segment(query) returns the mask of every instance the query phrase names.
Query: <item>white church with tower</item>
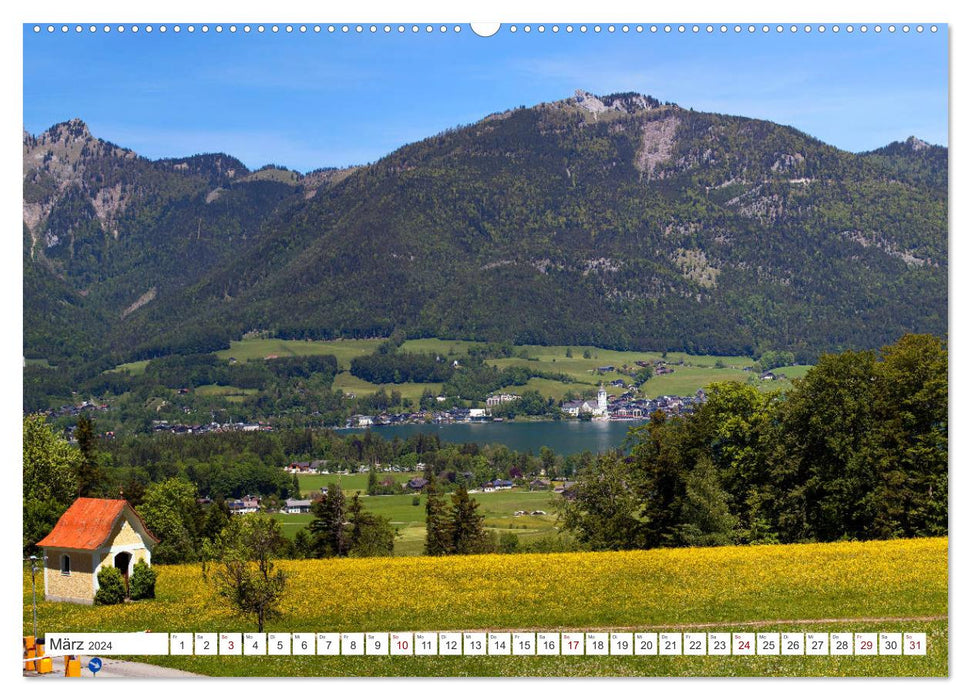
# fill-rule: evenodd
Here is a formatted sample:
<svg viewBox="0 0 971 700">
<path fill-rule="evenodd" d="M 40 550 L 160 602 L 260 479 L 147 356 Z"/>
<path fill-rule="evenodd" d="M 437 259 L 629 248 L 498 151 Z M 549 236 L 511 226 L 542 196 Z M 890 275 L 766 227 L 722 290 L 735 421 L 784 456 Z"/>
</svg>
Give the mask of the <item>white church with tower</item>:
<svg viewBox="0 0 971 700">
<path fill-rule="evenodd" d="M 589 414 L 595 419 L 607 420 L 609 418 L 608 409 L 608 395 L 602 382 L 598 392 L 596 403 L 592 400 L 583 400 L 573 401 L 562 404 L 561 409 L 570 415 L 575 416 L 582 414 Z"/>
<path fill-rule="evenodd" d="M 607 392 L 602 382 L 598 392 L 596 403 L 589 400 L 583 402 L 581 409 L 581 413 L 590 413 L 595 418 L 606 418 L 608 414 Z"/>
</svg>

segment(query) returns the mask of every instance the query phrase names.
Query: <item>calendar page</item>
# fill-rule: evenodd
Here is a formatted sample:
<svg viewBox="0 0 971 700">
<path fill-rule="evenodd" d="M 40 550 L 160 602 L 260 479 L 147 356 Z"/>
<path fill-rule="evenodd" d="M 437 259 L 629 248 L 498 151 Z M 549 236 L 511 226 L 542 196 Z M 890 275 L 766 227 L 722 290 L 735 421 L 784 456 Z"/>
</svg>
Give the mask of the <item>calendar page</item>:
<svg viewBox="0 0 971 700">
<path fill-rule="evenodd" d="M 949 25 L 914 8 L 900 21 L 763 22 L 727 6 L 705 21 L 652 21 L 648 5 L 596 21 L 459 22 L 398 8 L 382 21 L 355 21 L 309 5 L 300 16 L 264 7 L 264 22 L 231 12 L 203 21 L 130 22 L 95 11 L 37 12 L 23 22 L 22 272 L 23 276 L 23 676 L 33 678 L 334 677 L 948 677 Z"/>
</svg>

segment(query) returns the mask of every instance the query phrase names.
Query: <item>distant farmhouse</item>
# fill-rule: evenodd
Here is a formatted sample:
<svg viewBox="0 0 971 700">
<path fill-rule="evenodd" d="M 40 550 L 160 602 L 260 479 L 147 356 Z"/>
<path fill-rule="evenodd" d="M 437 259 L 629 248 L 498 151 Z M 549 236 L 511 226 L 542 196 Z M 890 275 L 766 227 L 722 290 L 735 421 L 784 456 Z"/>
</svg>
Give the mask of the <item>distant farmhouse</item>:
<svg viewBox="0 0 971 700">
<path fill-rule="evenodd" d="M 298 474 L 314 474 L 319 473 L 326 468 L 327 461 L 318 459 L 313 461 L 300 461 L 292 462 L 285 468 L 289 473 Z"/>
<path fill-rule="evenodd" d="M 227 504 L 231 514 L 240 515 L 255 513 L 259 511 L 261 498 L 248 495 L 240 499 L 231 500 Z"/>
<path fill-rule="evenodd" d="M 98 587 L 97 575 L 102 566 L 114 566 L 120 570 L 127 586 L 128 580 L 137 561 L 151 562 L 151 550 L 159 540 L 147 529 L 139 516 L 127 501 L 118 499 L 78 498 L 60 518 L 52 531 L 37 544 L 44 550 L 44 594 L 47 601 L 93 604 Z"/>
<path fill-rule="evenodd" d="M 284 512 L 290 514 L 301 514 L 310 512 L 312 504 L 311 500 L 289 499 L 289 498 L 285 500 Z"/>
</svg>

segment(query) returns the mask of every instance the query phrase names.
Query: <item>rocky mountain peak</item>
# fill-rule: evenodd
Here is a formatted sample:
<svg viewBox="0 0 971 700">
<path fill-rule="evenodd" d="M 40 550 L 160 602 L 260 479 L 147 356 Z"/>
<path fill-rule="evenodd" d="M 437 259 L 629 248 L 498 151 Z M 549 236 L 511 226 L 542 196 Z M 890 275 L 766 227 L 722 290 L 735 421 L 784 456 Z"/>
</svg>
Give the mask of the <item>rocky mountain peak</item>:
<svg viewBox="0 0 971 700">
<path fill-rule="evenodd" d="M 600 114 L 606 112 L 621 112 L 631 114 L 655 109 L 661 106 L 661 102 L 653 97 L 633 92 L 617 93 L 604 96 L 598 96 L 579 88 L 574 94 L 573 102 L 585 110 L 594 114 Z"/>
<path fill-rule="evenodd" d="M 93 137 L 86 123 L 82 120 L 78 118 L 74 118 L 68 121 L 56 124 L 51 127 L 41 135 L 39 141 L 47 143 L 62 143 L 66 145 L 76 141 L 85 141 L 92 140 Z"/>
<path fill-rule="evenodd" d="M 77 117 L 54 125 L 35 137 L 24 131 L 23 152 L 24 196 L 24 221 L 34 237 L 35 244 L 39 241 L 44 228 L 43 224 L 59 201 L 73 192 L 88 202 L 104 229 L 117 235 L 114 220 L 127 204 L 128 192 L 120 182 L 106 183 L 101 178 L 89 175 L 90 168 L 107 158 L 130 160 L 137 158 L 133 152 L 95 138 L 85 122 Z M 47 244 L 66 241 L 66 237 L 52 233 L 46 236 Z"/>
<path fill-rule="evenodd" d="M 927 149 L 931 147 L 929 143 L 920 139 L 915 136 L 910 136 L 905 142 L 908 147 L 912 150 L 916 152 Z"/>
</svg>

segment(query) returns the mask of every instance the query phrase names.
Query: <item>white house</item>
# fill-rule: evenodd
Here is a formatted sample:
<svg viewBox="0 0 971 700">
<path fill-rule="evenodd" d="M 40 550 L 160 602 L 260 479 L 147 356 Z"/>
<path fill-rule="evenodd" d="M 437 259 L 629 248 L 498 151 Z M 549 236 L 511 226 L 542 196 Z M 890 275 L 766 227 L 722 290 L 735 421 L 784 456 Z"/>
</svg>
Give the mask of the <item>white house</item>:
<svg viewBox="0 0 971 700">
<path fill-rule="evenodd" d="M 502 393 L 502 394 L 491 395 L 487 397 L 486 402 L 487 407 L 493 407 L 501 404 L 518 400 L 520 396 L 513 394 Z"/>
<path fill-rule="evenodd" d="M 579 416 L 581 409 L 585 402 L 581 401 L 572 401 L 561 404 L 561 410 L 570 415 L 575 417 Z"/>
<path fill-rule="evenodd" d="M 294 514 L 309 513 L 312 505 L 310 500 L 286 499 L 285 504 L 284 511 L 289 514 Z"/>
</svg>

